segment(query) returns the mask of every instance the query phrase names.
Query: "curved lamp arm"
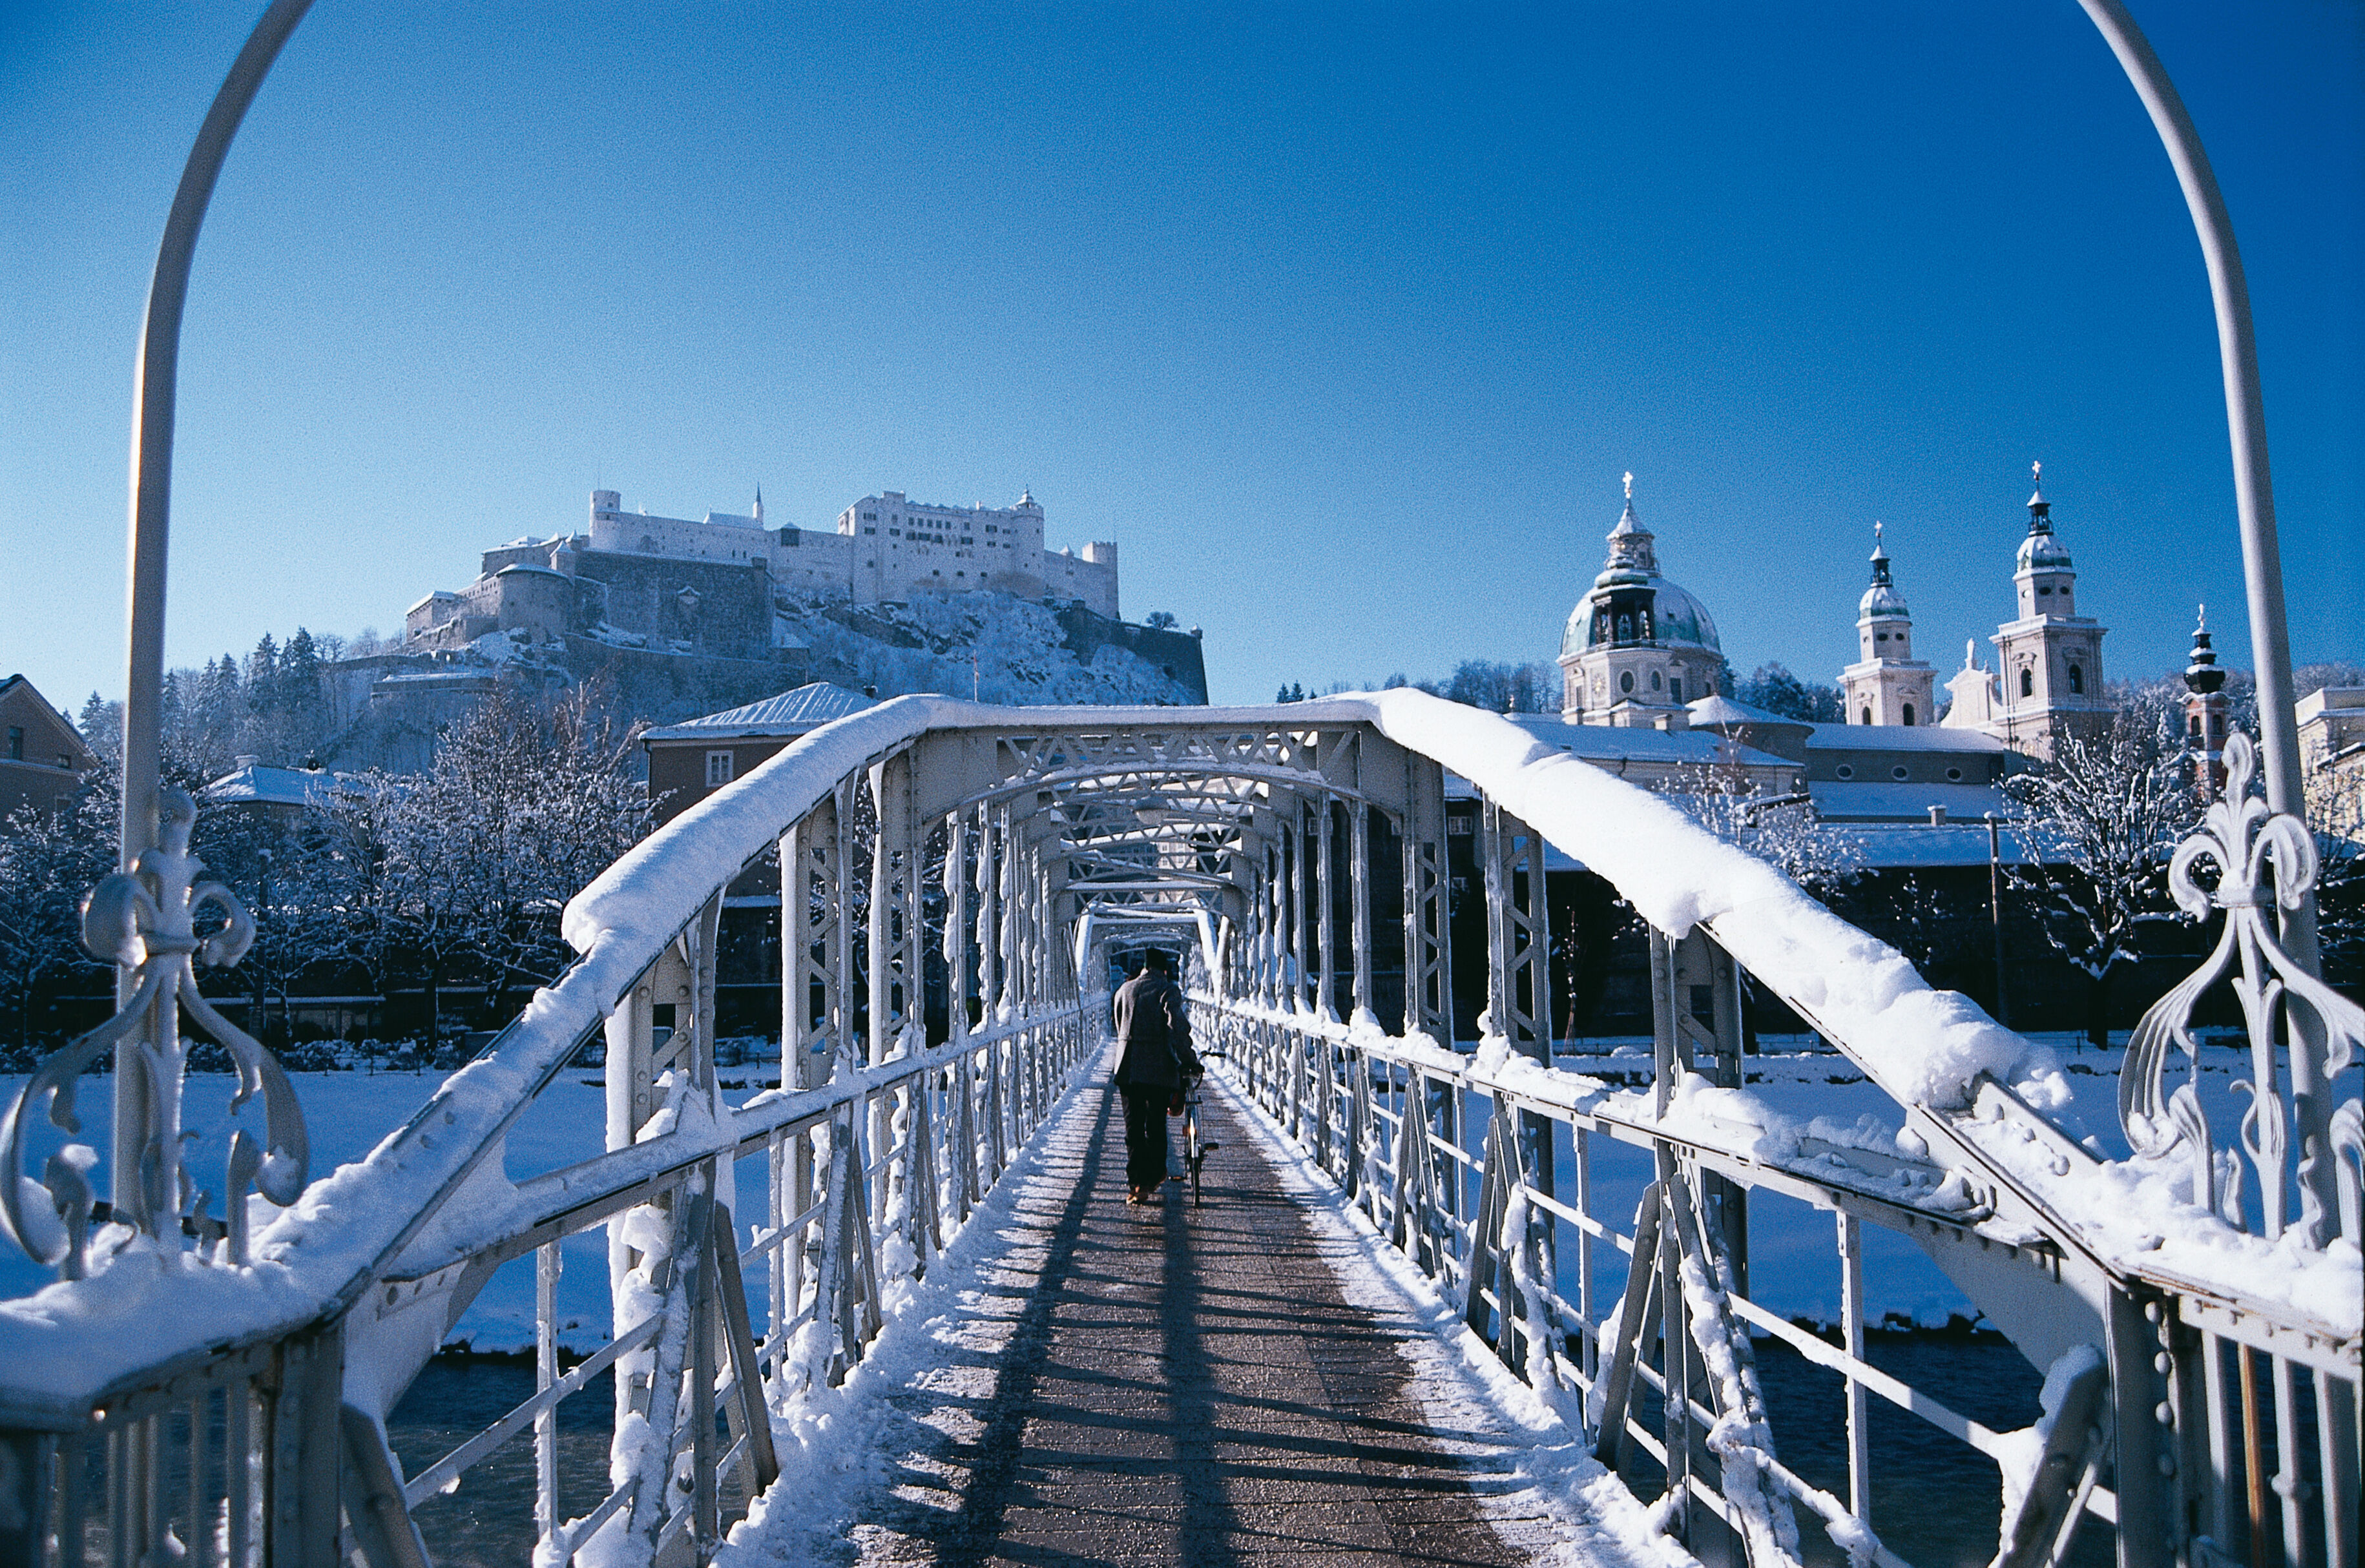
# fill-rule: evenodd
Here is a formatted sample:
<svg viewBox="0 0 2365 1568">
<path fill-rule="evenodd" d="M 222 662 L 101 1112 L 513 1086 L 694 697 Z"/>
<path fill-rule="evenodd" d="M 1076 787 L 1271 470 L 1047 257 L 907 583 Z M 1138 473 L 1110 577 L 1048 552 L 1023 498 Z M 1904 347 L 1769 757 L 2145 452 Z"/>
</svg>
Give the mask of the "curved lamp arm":
<svg viewBox="0 0 2365 1568">
<path fill-rule="evenodd" d="M 2276 812 L 2305 819 L 2282 580 L 2250 303 L 2239 253 L 2220 189 L 2186 108 L 2153 50 L 2121 0 L 2079 0 L 2107 41 L 2145 105 L 2170 159 L 2191 215 L 2207 268 L 2215 312 L 2236 485 L 2268 803 Z M 2315 898 L 2312 891 L 2301 907 L 2284 912 L 2281 936 L 2286 952 L 2312 976 L 2320 972 Z"/>
</svg>

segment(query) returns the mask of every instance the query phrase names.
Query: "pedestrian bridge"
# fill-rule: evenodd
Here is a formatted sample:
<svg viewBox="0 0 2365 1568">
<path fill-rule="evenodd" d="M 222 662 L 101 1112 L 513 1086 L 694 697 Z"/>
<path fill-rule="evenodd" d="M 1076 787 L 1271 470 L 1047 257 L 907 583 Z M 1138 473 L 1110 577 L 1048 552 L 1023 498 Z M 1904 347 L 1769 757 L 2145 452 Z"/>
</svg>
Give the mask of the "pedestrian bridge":
<svg viewBox="0 0 2365 1568">
<path fill-rule="evenodd" d="M 185 827 L 92 899 L 89 940 L 133 976 L 125 1011 L 38 1073 L 10 1115 L 0 1213 L 59 1282 L 0 1309 L 0 1562 L 428 1562 L 411 1511 L 509 1442 L 535 1453 L 539 1563 L 745 1562 L 833 1478 L 801 1473 L 800 1415 L 889 1355 L 913 1373 L 881 1426 L 943 1437 L 860 1508 L 857 1547 L 878 1562 L 1597 1561 L 1898 1563 L 1874 1516 L 1870 1403 L 1887 1402 L 1997 1460 L 2005 1476 L 2000 1562 L 2048 1563 L 2111 1543 L 2125 1564 L 2356 1563 L 2361 1115 L 2344 1088 L 2365 1018 L 2283 956 L 2272 907 L 2314 878 L 2313 844 L 2236 786 L 2174 866 L 2180 901 L 2223 924 L 2216 955 L 2146 1019 L 2119 1073 L 2124 1160 L 2065 1133 L 2049 1058 L 1676 811 L 1485 714 L 1406 690 L 1262 709 L 1014 710 L 907 697 L 817 730 L 638 846 L 566 910 L 576 964 L 362 1161 L 315 1174 L 286 1076 L 197 995 L 192 964 L 237 960 L 245 915 L 185 857 Z M 1184 952 L 1226 1164 L 1206 1208 L 1124 1209 L 1095 1081 L 1110 957 L 1154 942 Z M 1911 1239 L 2047 1378 L 2043 1421 L 1997 1433 L 1866 1359 L 1866 1226 Z M 1607 878 L 1649 926 L 1655 1049 L 1639 1087 L 1569 1072 L 1551 1060 L 1547 844 Z M 539 1282 L 538 1393 L 416 1474 L 395 1462 L 384 1419 L 494 1271 L 532 1258 Z M 1383 1257 L 1582 1452 L 1608 1466 L 1578 1520 L 1536 1506 L 1519 1450 L 1536 1431 L 1438 1416 L 1403 1312 L 1335 1282 L 1344 1255 Z M 1895 1103 L 1893 1137 L 1773 1115 L 1745 1084 L 1743 985 L 1780 999 Z M 783 1084 L 734 1104 L 716 1076 L 714 992 L 726 902 L 777 900 Z M 1799 1328 L 1749 1294 L 1752 1200 L 1817 1209 L 1844 1287 L 1837 1343 Z M 1784 1462 L 1755 1360 L 1772 1339 L 1833 1372 L 1844 1389 L 1845 1486 L 1816 1487 Z M 219 1174 L 183 1167 L 181 1010 L 233 1053 L 263 1112 Z M 504 1138 L 586 1052 L 604 1052 L 606 1153 L 560 1170 L 513 1170 Z M 2187 1022 L 2214 984 L 2241 995 L 2254 1056 L 2238 1147 L 2218 1147 Z M 899 1301 L 958 1267 L 1006 1308 L 989 1344 L 881 1338 Z M 612 1336 L 567 1366 L 555 1306 L 563 1239 L 604 1229 Z M 113 1151 L 58 1146 L 77 1074 L 110 1047 L 126 1066 Z M 561 1446 L 558 1409 L 613 1368 L 614 1440 L 588 1475 Z M 1474 1056 L 1450 1049 L 1455 932 L 1486 962 L 1485 1037 Z M 1457 890 L 1447 859 L 1449 777 L 1476 790 L 1476 876 Z M 1649 1162 L 1640 1204 L 1596 1193 L 1597 1165 L 1622 1150 Z M 200 935 L 190 910 L 210 899 L 231 918 Z"/>
</svg>

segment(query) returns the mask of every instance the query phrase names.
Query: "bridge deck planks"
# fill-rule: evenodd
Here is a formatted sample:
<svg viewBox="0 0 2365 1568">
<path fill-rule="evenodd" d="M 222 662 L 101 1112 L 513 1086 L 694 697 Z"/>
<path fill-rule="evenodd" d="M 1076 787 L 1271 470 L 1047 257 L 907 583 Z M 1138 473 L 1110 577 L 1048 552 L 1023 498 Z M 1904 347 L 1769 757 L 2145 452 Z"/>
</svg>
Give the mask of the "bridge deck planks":
<svg viewBox="0 0 2365 1568">
<path fill-rule="evenodd" d="M 1016 1267 L 1006 1283 L 1041 1286 L 1008 1296 L 1009 1327 L 895 1397 L 907 1426 L 891 1494 L 868 1509 L 853 1538 L 863 1564 L 1262 1564 L 1357 1568 L 1409 1563 L 1505 1568 L 1549 1551 L 1555 1531 L 1520 1491 L 1505 1444 L 1484 1432 L 1440 1430 L 1425 1414 L 1395 1343 L 1426 1331 L 1407 1316 L 1350 1305 L 1314 1231 L 1233 1111 L 1207 1094 L 1218 1150 L 1208 1159 L 1205 1207 L 1194 1209 L 1179 1183 L 1147 1209 L 1123 1203 L 1123 1114 L 1113 1092 L 1089 1083 L 1046 1158 L 1049 1174 L 1007 1236 Z"/>
</svg>

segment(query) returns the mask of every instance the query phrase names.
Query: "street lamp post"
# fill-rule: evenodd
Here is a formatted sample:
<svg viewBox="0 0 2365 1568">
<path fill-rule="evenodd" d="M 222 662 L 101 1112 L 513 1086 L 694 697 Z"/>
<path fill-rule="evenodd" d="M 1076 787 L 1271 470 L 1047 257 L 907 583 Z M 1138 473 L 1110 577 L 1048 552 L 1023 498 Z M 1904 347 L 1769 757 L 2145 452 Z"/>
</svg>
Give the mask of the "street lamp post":
<svg viewBox="0 0 2365 1568">
<path fill-rule="evenodd" d="M 2218 331 L 2244 564 L 2268 806 L 2304 821 L 2304 790 L 2298 745 L 2283 589 L 2254 331 L 2245 274 L 2225 202 L 2189 114 L 2154 51 L 2121 0 L 2079 0 L 2108 42 L 2148 112 L 2169 157 L 2191 215 L 2206 263 Z M 2282 911 L 2281 935 L 2284 949 L 2311 975 L 2320 974 L 2316 903 L 2312 888 L 2295 907 Z"/>
<path fill-rule="evenodd" d="M 231 140 L 265 75 L 313 0 L 274 0 L 237 57 L 207 115 L 184 169 L 160 245 L 143 320 L 132 426 L 128 669 L 124 716 L 119 871 L 136 876 L 142 856 L 158 846 L 163 660 L 171 487 L 180 334 L 196 240 Z M 163 1109 L 144 1073 L 118 1070 L 111 1175 L 116 1202 L 129 1213 L 146 1213 L 140 1162 Z M 149 1034 L 177 1033 L 177 1002 L 169 992 L 153 1002 Z M 141 985 L 138 962 L 118 966 L 118 1006 L 129 1007 Z"/>
</svg>

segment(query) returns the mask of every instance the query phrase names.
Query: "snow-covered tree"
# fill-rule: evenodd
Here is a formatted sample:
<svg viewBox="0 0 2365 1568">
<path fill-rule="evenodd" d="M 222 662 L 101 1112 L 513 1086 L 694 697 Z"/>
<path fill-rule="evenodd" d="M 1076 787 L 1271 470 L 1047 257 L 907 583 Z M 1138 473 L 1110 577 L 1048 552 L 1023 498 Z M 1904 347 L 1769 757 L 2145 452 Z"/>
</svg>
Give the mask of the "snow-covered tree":
<svg viewBox="0 0 2365 1568">
<path fill-rule="evenodd" d="M 2306 814 L 2319 854 L 2317 896 L 2323 974 L 2329 981 L 2355 983 L 2365 970 L 2365 771 L 2315 767 L 2306 776 Z"/>
<path fill-rule="evenodd" d="M 1737 701 L 1777 715 L 1812 723 L 1837 723 L 1844 721 L 1844 711 L 1839 690 L 1835 687 L 1808 684 L 1777 661 L 1763 665 L 1729 691 Z"/>
<path fill-rule="evenodd" d="M 1653 790 L 1724 840 L 1776 867 L 1818 897 L 1828 899 L 1864 868 L 1864 856 L 1854 839 L 1821 823 L 1810 801 L 1799 796 L 1772 796 L 1763 791 L 1747 769 L 1736 764 L 1718 763 L 1678 768 L 1654 786 Z"/>
<path fill-rule="evenodd" d="M 2138 704 L 2121 711 L 2105 729 L 2058 734 L 2051 760 L 2005 781 L 2004 788 L 2024 813 L 2039 855 L 2012 874 L 2014 885 L 2029 896 L 2051 945 L 2091 980 L 2088 1035 L 2099 1047 L 2107 1041 L 2109 982 L 2116 968 L 2138 958 L 2137 933 L 2145 924 L 2179 919 L 2168 896 L 2166 872 L 2172 851 L 2196 821 L 2196 805 L 2171 711 L 2158 704 Z"/>
</svg>

